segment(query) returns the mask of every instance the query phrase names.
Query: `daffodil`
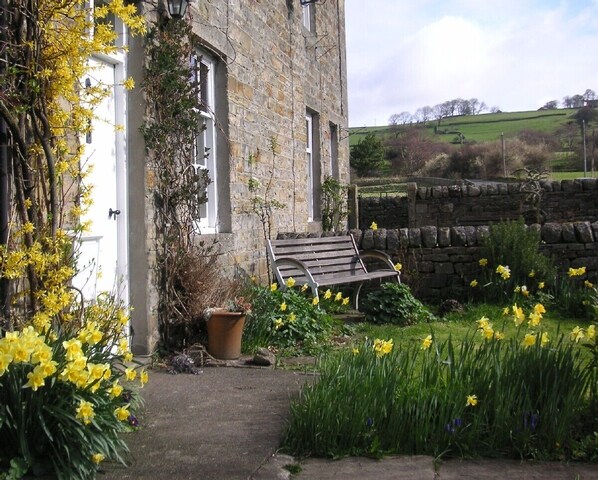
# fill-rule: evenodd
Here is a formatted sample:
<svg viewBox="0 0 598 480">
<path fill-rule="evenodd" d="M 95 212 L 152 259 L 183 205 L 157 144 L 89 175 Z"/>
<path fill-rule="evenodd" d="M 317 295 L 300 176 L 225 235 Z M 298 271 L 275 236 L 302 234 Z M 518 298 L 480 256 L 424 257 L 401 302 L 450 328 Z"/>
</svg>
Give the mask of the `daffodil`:
<svg viewBox="0 0 598 480">
<path fill-rule="evenodd" d="M 341 292 L 337 292 L 335 296 L 335 299 L 334 300 L 338 302 L 342 301 L 343 297 Z"/>
<path fill-rule="evenodd" d="M 476 322 L 479 326 L 478 328 L 482 329 L 488 326 L 489 324 L 489 320 L 487 317 L 483 316 L 478 320 Z"/>
<path fill-rule="evenodd" d="M 481 258 L 478 262 L 481 267 L 483 267 L 487 266 L 488 263 L 488 259 L 486 258 Z"/>
<path fill-rule="evenodd" d="M 396 263 L 394 266 L 394 268 L 395 270 L 400 272 L 402 268 L 402 264 L 400 263 Z"/>
<path fill-rule="evenodd" d="M 94 463 L 97 464 L 101 463 L 105 458 L 105 457 L 106 456 L 101 453 L 94 453 L 91 458 Z"/>
<path fill-rule="evenodd" d="M 586 331 L 586 335 L 588 339 L 593 340 L 595 337 L 595 330 L 596 326 L 597 325 L 593 324 L 589 326 Z"/>
<path fill-rule="evenodd" d="M 538 290 L 539 289 L 541 290 L 545 288 L 545 282 L 539 282 L 538 286 Z"/>
<path fill-rule="evenodd" d="M 130 415 L 130 411 L 128 409 L 129 405 L 119 407 L 114 410 L 114 414 L 118 420 L 123 421 L 129 420 L 128 419 Z"/>
<path fill-rule="evenodd" d="M 584 286 L 588 288 L 593 288 L 593 283 L 587 280 L 584 281 Z"/>
<path fill-rule="evenodd" d="M 352 354 L 354 355 L 358 355 L 359 353 L 359 349 L 355 347 L 353 347 L 352 350 Z"/>
<path fill-rule="evenodd" d="M 478 281 L 475 279 L 470 282 L 470 287 L 474 288 L 478 286 Z"/>
<path fill-rule="evenodd" d="M 370 226 L 370 229 L 373 230 L 377 230 L 378 226 L 376 222 L 372 222 Z"/>
<path fill-rule="evenodd" d="M 289 277 L 286 281 L 285 283 L 288 288 L 292 288 L 295 284 L 296 282 L 294 278 L 293 277 Z"/>
<path fill-rule="evenodd" d="M 540 343 L 542 347 L 544 347 L 550 342 L 549 337 L 547 332 L 543 332 L 541 336 Z"/>
<path fill-rule="evenodd" d="M 301 288 L 301 292 L 305 292 L 309 287 L 307 283 L 304 283 Z"/>
<path fill-rule="evenodd" d="M 527 333 L 524 337 L 523 342 L 523 347 L 528 348 L 536 344 L 536 335 L 531 333 Z"/>
<path fill-rule="evenodd" d="M 422 351 L 423 350 L 425 350 L 429 349 L 433 342 L 432 336 L 430 335 L 427 336 L 427 337 L 423 339 L 421 346 Z"/>
<path fill-rule="evenodd" d="M 577 327 L 574 327 L 570 334 L 570 340 L 576 342 L 576 343 L 583 339 L 585 335 L 584 332 L 583 328 L 580 328 L 579 326 L 575 326 Z"/>
<path fill-rule="evenodd" d="M 283 301 L 283 302 L 280 306 L 280 310 L 282 311 L 286 311 L 287 307 L 287 305 L 285 301 Z"/>
<path fill-rule="evenodd" d="M 528 275 L 529 278 L 534 278 L 536 274 L 535 270 L 532 269 Z"/>
<path fill-rule="evenodd" d="M 92 403 L 84 400 L 81 400 L 79 405 L 76 410 L 76 418 L 80 420 L 85 424 L 89 424 L 95 415 L 94 409 Z"/>
<path fill-rule="evenodd" d="M 148 382 L 149 378 L 148 373 L 146 370 L 142 370 L 139 377 L 141 387 L 142 387 Z"/>
<path fill-rule="evenodd" d="M 271 292 L 275 292 L 278 288 L 278 285 L 276 283 L 272 283 L 270 286 L 270 288 Z"/>
<path fill-rule="evenodd" d="M 136 379 L 137 375 L 137 371 L 132 368 L 126 368 L 124 373 L 127 380 L 132 381 Z"/>
<path fill-rule="evenodd" d="M 468 395 L 466 398 L 466 406 L 476 406 L 478 403 L 478 399 L 476 395 Z"/>
<path fill-rule="evenodd" d="M 348 305 L 349 303 L 349 299 L 350 301 L 349 297 L 345 297 L 344 299 L 343 297 L 342 305 Z"/>
<path fill-rule="evenodd" d="M 283 320 L 280 318 L 279 318 L 274 321 L 274 326 L 276 330 L 280 329 L 284 324 Z"/>
<path fill-rule="evenodd" d="M 329 299 L 332 297 L 332 293 L 330 289 L 327 289 L 324 295 L 324 298 L 328 300 Z"/>
<path fill-rule="evenodd" d="M 318 297 L 314 297 L 312 300 L 312 305 L 315 306 L 319 304 L 319 299 Z"/>
<path fill-rule="evenodd" d="M 381 357 L 391 352 L 393 348 L 393 340 L 391 339 L 387 341 L 380 339 L 375 339 L 374 344 L 374 349 L 376 353 L 376 356 Z"/>
</svg>

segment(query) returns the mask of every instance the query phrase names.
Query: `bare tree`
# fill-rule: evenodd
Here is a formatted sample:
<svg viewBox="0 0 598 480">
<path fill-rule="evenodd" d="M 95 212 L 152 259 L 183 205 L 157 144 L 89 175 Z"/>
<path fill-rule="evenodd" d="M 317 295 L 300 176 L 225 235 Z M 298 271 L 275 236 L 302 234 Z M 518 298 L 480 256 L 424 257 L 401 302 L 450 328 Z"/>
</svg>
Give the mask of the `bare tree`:
<svg viewBox="0 0 598 480">
<path fill-rule="evenodd" d="M 389 119 L 389 125 L 403 125 L 407 124 L 411 122 L 412 116 L 409 112 L 404 111 L 398 114 L 392 114 Z"/>
</svg>

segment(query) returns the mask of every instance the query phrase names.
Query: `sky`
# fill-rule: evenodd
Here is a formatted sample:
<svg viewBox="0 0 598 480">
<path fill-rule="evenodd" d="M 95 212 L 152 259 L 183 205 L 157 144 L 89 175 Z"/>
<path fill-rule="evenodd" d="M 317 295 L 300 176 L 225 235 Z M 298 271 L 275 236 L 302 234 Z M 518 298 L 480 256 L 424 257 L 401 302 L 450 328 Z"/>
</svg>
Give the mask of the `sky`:
<svg viewBox="0 0 598 480">
<path fill-rule="evenodd" d="M 345 0 L 346 24 L 349 118 L 349 126 L 386 125 L 391 114 L 406 112 L 413 114 L 418 108 L 435 105 L 454 98 L 477 99 L 506 112 L 536 110 L 549 101 L 584 93 L 587 88 L 598 92 L 598 0 Z"/>
</svg>

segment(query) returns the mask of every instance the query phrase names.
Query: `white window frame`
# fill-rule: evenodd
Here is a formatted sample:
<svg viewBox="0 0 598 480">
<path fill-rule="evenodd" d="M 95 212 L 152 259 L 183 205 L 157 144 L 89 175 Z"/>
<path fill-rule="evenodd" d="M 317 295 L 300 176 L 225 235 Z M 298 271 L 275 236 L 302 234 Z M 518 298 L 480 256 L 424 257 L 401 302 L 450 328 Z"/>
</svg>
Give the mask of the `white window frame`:
<svg viewBox="0 0 598 480">
<path fill-rule="evenodd" d="M 305 118 L 306 120 L 306 148 L 307 170 L 307 201 L 308 221 L 313 221 L 315 213 L 314 202 L 314 173 L 313 142 L 313 114 L 308 113 Z"/>
<path fill-rule="evenodd" d="M 303 25 L 308 31 L 312 31 L 312 11 L 313 5 L 309 3 L 302 6 L 302 21 Z"/>
<path fill-rule="evenodd" d="M 217 191 L 217 177 L 216 160 L 217 156 L 216 145 L 215 106 L 215 96 L 214 92 L 215 80 L 214 69 L 215 63 L 212 57 L 203 52 L 197 52 L 194 61 L 208 69 L 205 80 L 197 79 L 199 85 L 206 87 L 207 92 L 199 92 L 202 103 L 200 114 L 200 123 L 198 129 L 193 167 L 197 170 L 208 170 L 208 175 L 211 181 L 206 190 L 207 202 L 200 208 L 200 217 L 196 221 L 198 229 L 203 233 L 217 233 L 218 228 L 217 215 L 218 196 Z M 201 67 L 197 75 L 201 75 Z M 203 147 L 203 152 L 198 151 Z"/>
</svg>

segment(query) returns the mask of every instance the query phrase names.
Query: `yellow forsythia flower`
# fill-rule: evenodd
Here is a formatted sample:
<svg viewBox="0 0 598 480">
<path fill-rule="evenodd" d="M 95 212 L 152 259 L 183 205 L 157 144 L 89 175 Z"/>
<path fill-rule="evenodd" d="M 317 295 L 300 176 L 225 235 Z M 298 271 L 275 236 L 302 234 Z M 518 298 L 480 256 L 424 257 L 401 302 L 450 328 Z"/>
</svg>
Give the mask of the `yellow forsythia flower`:
<svg viewBox="0 0 598 480">
<path fill-rule="evenodd" d="M 132 77 L 128 77 L 123 83 L 123 87 L 127 90 L 131 90 L 135 87 L 135 83 L 133 78 Z"/>
</svg>

